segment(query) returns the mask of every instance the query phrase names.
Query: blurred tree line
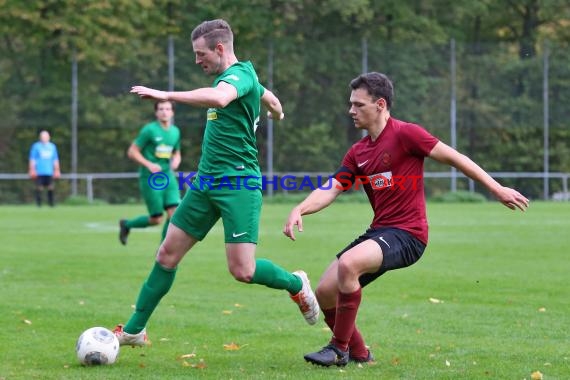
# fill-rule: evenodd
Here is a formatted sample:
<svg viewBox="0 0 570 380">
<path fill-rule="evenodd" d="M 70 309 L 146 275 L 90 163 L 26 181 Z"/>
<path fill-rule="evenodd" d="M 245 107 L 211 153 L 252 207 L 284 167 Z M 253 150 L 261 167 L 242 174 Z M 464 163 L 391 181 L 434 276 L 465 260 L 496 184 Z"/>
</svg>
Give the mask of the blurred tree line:
<svg viewBox="0 0 570 380">
<path fill-rule="evenodd" d="M 348 82 L 363 70 L 363 46 L 367 46 L 367 70 L 387 73 L 395 82 L 396 98 L 392 113 L 397 118 L 419 123 L 444 141 L 450 144 L 450 40 L 455 40 L 457 63 L 457 117 L 458 147 L 489 171 L 543 171 L 543 53 L 549 48 L 550 171 L 570 173 L 570 91 L 570 2 L 561 0 L 321 0 L 212 0 L 205 2 L 178 0 L 0 0 L 0 97 L 3 113 L 0 125 L 0 173 L 25 173 L 28 150 L 42 128 L 48 129 L 59 149 L 63 173 L 70 171 L 71 59 L 75 55 L 78 63 L 79 93 L 78 173 L 135 171 L 136 167 L 124 154 L 140 127 L 153 118 L 152 104 L 129 94 L 131 86 L 137 84 L 166 89 L 168 84 L 167 39 L 173 37 L 175 49 L 175 91 L 210 85 L 211 81 L 195 64 L 189 36 L 193 28 L 205 19 L 224 18 L 232 25 L 238 59 L 253 61 L 262 83 L 269 83 L 269 51 L 273 50 L 273 89 L 283 102 L 287 119 L 275 126 L 274 171 L 334 171 L 349 146 L 361 136 L 348 118 Z M 205 117 L 204 110 L 178 104 L 175 121 L 183 130 L 183 171 L 193 171 L 197 166 Z M 125 191 L 122 184 L 106 184 L 103 197 L 119 202 L 136 193 L 136 186 Z M 538 197 L 541 183 L 515 179 L 505 182 Z M 262 170 L 266 170 L 266 129 L 263 120 L 257 132 Z M 425 169 L 435 171 L 449 170 L 430 162 Z"/>
</svg>

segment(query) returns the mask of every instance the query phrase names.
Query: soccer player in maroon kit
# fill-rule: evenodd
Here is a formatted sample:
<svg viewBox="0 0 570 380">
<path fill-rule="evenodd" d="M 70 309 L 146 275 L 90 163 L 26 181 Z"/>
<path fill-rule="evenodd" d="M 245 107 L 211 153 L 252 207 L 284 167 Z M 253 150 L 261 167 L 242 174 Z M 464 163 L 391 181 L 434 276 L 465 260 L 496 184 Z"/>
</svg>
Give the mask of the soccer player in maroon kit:
<svg viewBox="0 0 570 380">
<path fill-rule="evenodd" d="M 283 231 L 290 239 L 295 240 L 294 226 L 303 231 L 302 216 L 318 212 L 332 203 L 339 194 L 353 187 L 363 186 L 374 212 L 374 218 L 368 230 L 357 238 L 338 254 L 322 276 L 315 292 L 326 322 L 333 334 L 329 344 L 319 351 L 304 356 L 306 361 L 323 366 L 345 366 L 349 361 L 366 362 L 374 360 L 355 324 L 356 318 L 362 295 L 361 289 L 388 271 L 410 266 L 420 259 L 428 241 L 428 227 L 425 202 L 423 176 L 423 165 L 425 157 L 453 166 L 470 178 L 481 183 L 506 207 L 523 211 L 529 206 L 529 200 L 514 189 L 502 186 L 472 160 L 437 139 L 420 126 L 393 118 L 390 114 L 393 98 L 393 85 L 386 75 L 375 72 L 359 75 L 351 81 L 350 113 L 356 128 L 368 131 L 366 136 L 354 144 L 345 155 L 341 166 L 327 184 L 314 191 L 291 211 Z"/>
</svg>

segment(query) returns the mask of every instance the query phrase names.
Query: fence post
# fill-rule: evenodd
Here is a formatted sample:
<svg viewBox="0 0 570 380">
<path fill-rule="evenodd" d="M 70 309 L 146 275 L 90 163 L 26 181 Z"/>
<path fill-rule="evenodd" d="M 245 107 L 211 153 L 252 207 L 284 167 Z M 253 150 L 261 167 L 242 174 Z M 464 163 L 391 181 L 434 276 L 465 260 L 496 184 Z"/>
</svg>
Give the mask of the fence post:
<svg viewBox="0 0 570 380">
<path fill-rule="evenodd" d="M 86 191 L 87 195 L 88 203 L 93 203 L 94 198 L 93 193 L 93 177 L 92 175 L 88 175 L 86 178 Z"/>
<path fill-rule="evenodd" d="M 273 178 L 273 159 L 274 151 L 273 119 L 268 117 L 267 120 L 267 168 L 268 178 Z M 269 42 L 268 53 L 268 89 L 273 92 L 273 83 L 274 61 L 274 50 L 273 41 L 272 38 Z M 270 186 L 268 186 L 267 191 L 269 197 L 273 197 L 273 188 Z"/>
<path fill-rule="evenodd" d="M 451 147 L 457 150 L 456 122 L 456 61 L 455 40 L 451 38 L 450 45 L 450 113 L 450 131 Z M 457 171 L 455 167 L 451 166 L 451 192 L 457 192 Z"/>
<path fill-rule="evenodd" d="M 361 69 L 362 73 L 367 73 L 369 69 L 368 68 L 368 45 L 366 36 L 363 36 L 361 42 L 361 51 L 362 49 L 361 55 L 362 53 L 361 60 Z M 361 132 L 361 137 L 363 138 L 367 136 L 367 131 L 363 129 Z"/>
<path fill-rule="evenodd" d="M 543 168 L 544 172 L 543 185 L 543 197 L 545 201 L 549 199 L 549 121 L 549 98 L 548 94 L 549 90 L 549 50 L 548 41 L 544 41 L 543 62 L 543 148 L 544 152 L 543 157 Z"/>
<path fill-rule="evenodd" d="M 78 119 L 78 73 L 76 48 L 74 46 L 72 50 L 71 75 L 71 172 L 73 175 L 71 183 L 71 196 L 77 196 L 77 179 L 75 175 L 77 173 L 78 163 L 78 131 L 77 127 Z"/>
</svg>

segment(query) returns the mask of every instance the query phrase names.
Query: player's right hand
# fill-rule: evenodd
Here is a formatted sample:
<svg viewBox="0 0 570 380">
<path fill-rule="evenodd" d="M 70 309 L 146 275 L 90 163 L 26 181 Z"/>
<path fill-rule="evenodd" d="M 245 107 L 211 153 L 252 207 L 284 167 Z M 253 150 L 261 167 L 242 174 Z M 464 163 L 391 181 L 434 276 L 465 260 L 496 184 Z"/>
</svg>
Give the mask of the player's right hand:
<svg viewBox="0 0 570 380">
<path fill-rule="evenodd" d="M 160 165 L 154 163 L 150 163 L 147 167 L 147 168 L 151 173 L 155 173 L 163 171 Z"/>
</svg>

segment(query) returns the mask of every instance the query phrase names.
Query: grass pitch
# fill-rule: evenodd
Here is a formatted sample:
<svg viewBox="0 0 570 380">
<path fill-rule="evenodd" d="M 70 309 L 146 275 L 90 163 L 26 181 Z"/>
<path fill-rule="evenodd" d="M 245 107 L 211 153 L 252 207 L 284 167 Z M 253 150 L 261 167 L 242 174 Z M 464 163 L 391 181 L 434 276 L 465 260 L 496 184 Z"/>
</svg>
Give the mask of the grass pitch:
<svg viewBox="0 0 570 380">
<path fill-rule="evenodd" d="M 429 204 L 430 242 L 423 258 L 412 267 L 389 273 L 365 289 L 358 324 L 378 361 L 373 365 L 321 368 L 305 363 L 302 356 L 325 345 L 331 335 L 322 320 L 315 326 L 307 325 L 285 292 L 235 282 L 227 272 L 221 225 L 217 225 L 203 242 L 198 244 L 181 263 L 173 288 L 158 307 L 147 328 L 153 345 L 144 349 L 122 348 L 116 365 L 100 367 L 81 367 L 74 356 L 75 339 L 87 328 L 100 325 L 111 328 L 129 317 L 138 291 L 153 262 L 160 235 L 159 227 L 132 231 L 127 247 L 119 245 L 117 219 L 144 214 L 143 206 L 59 206 L 53 209 L 26 206 L 0 206 L 0 379 L 174 379 L 183 378 L 234 379 L 530 379 L 533 372 L 540 371 L 546 379 L 570 379 L 569 316 L 570 308 L 569 203 L 536 203 L 525 213 L 513 212 L 496 203 L 468 204 Z M 318 214 L 304 217 L 305 230 L 294 243 L 283 237 L 281 230 L 292 204 L 268 204 L 264 206 L 258 256 L 273 260 L 289 270 L 305 269 L 315 285 L 332 256 L 366 228 L 372 216 L 369 206 L 363 203 L 338 203 Z"/>
</svg>

